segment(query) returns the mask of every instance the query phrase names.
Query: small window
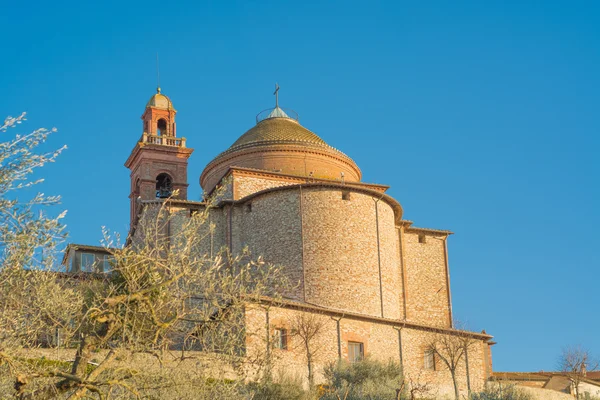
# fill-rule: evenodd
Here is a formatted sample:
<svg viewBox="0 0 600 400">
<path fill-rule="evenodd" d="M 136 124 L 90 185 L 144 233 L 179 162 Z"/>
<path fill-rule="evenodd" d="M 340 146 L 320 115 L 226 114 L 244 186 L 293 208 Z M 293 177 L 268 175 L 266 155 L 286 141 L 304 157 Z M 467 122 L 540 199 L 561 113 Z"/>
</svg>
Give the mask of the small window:
<svg viewBox="0 0 600 400">
<path fill-rule="evenodd" d="M 103 268 L 102 272 L 106 273 L 110 272 L 113 268 L 115 261 L 115 260 L 114 256 L 110 255 L 104 255 L 103 263 L 102 268 Z"/>
<path fill-rule="evenodd" d="M 94 272 L 94 266 L 95 258 L 94 254 L 90 253 L 81 253 L 80 270 L 82 272 Z"/>
<path fill-rule="evenodd" d="M 342 191 L 342 199 L 345 200 L 350 200 L 350 191 Z"/>
<path fill-rule="evenodd" d="M 426 236 L 424 234 L 420 234 L 418 238 L 419 239 L 419 243 L 426 243 Z"/>
<path fill-rule="evenodd" d="M 360 342 L 348 342 L 348 358 L 351 363 L 353 363 L 358 362 L 364 359 L 364 344 Z"/>
<path fill-rule="evenodd" d="M 435 355 L 434 351 L 430 350 L 428 350 L 424 352 L 424 369 L 429 370 L 435 370 Z"/>
<path fill-rule="evenodd" d="M 276 328 L 274 331 L 274 335 L 273 346 L 278 349 L 287 350 L 287 329 L 280 328 Z"/>
<path fill-rule="evenodd" d="M 252 210 L 252 203 L 247 203 L 246 206 L 246 210 L 247 212 L 251 212 Z"/>
</svg>

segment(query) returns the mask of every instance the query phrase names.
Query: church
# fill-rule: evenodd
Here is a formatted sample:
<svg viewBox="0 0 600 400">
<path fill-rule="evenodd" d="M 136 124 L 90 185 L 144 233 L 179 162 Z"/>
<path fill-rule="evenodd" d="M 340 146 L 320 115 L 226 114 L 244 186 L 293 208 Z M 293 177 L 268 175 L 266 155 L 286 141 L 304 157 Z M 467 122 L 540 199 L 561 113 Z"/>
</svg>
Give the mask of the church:
<svg viewBox="0 0 600 400">
<path fill-rule="evenodd" d="M 322 378 L 323 365 L 340 358 L 352 363 L 365 357 L 400 362 L 406 374 L 432 384 L 441 395 L 454 391 L 450 372 L 427 347 L 432 335 L 468 336 L 472 344 L 456 369 L 457 383 L 463 395 L 469 389 L 480 390 L 492 374 L 491 346 L 495 343 L 489 334 L 454 329 L 448 259 L 448 238 L 453 233 L 447 230 L 418 227 L 403 218 L 403 209 L 399 201 L 386 194 L 387 185 L 361 182 L 361 170 L 351 158 L 302 125 L 294 111 L 281 108 L 276 100 L 275 107 L 264 111 L 256 117 L 256 124 L 240 136 L 231 135 L 232 145 L 216 156 L 203 170 L 199 179 L 205 193 L 210 194 L 223 182 L 227 187 L 210 217 L 214 227 L 209 251 L 225 247 L 233 254 L 247 248 L 267 262 L 283 266 L 288 277 L 297 284 L 284 300 L 268 308 L 248 307 L 244 322 L 247 329 L 270 330 L 264 334 L 273 338 L 278 362 L 288 370 L 305 374 L 306 366 L 302 353 L 295 350 L 288 335 L 290 318 L 302 314 L 316 315 L 323 320 L 325 328 L 319 338 L 321 354 L 315 361 L 317 384 Z M 192 212 L 204 208 L 204 202 L 187 200 L 188 160 L 194 151 L 178 133 L 174 103 L 158 88 L 145 105 L 141 134 L 125 164 L 130 171 L 130 236 L 135 236 L 135 227 L 146 205 L 169 200 L 175 207 Z M 69 244 L 63 262 L 68 272 L 97 272 L 107 268 L 110 255 L 103 247 Z M 265 346 L 248 339 L 247 348 Z"/>
</svg>

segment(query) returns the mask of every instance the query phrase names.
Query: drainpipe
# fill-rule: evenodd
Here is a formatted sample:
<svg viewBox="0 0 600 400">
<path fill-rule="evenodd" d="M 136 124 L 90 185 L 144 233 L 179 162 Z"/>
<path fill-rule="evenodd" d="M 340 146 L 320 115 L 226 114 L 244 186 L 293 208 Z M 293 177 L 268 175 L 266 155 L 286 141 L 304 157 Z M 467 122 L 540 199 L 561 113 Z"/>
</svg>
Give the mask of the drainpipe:
<svg viewBox="0 0 600 400">
<path fill-rule="evenodd" d="M 449 319 L 449 324 L 450 328 L 454 328 L 453 318 L 452 305 L 450 285 L 449 269 L 448 254 L 448 250 L 447 241 L 448 235 L 443 239 L 444 243 L 444 256 L 446 272 L 446 286 L 447 290 Z"/>
<path fill-rule="evenodd" d="M 265 308 L 266 338 L 266 373 L 269 378 L 271 377 L 271 367 L 272 369 L 271 360 L 271 354 L 270 331 L 270 323 L 269 308 Z"/>
<path fill-rule="evenodd" d="M 399 362 L 402 369 L 403 369 L 403 359 L 402 340 L 402 336 L 401 331 L 402 333 L 402 327 L 398 328 L 399 327 L 394 327 L 398 334 L 398 342 L 399 358 Z"/>
<path fill-rule="evenodd" d="M 466 374 L 466 380 L 468 393 L 469 397 L 471 393 L 470 376 L 469 368 L 468 353 L 468 348 L 465 344 L 465 354 Z"/>
<path fill-rule="evenodd" d="M 404 227 L 400 226 L 398 229 L 398 234 L 400 255 L 401 277 L 402 292 L 403 312 L 403 319 L 406 320 L 407 316 L 407 298 L 405 277 L 406 273 L 405 269 L 404 254 L 403 241 Z"/>
<path fill-rule="evenodd" d="M 380 297 L 381 313 L 381 317 L 384 318 L 383 294 L 382 281 L 381 261 L 380 242 L 379 224 L 378 211 L 378 203 L 383 197 L 383 193 L 380 198 L 375 200 L 375 207 L 376 229 L 377 244 L 378 266 L 379 281 Z"/>
<path fill-rule="evenodd" d="M 302 184 L 299 187 L 299 194 L 300 198 L 299 200 L 301 231 L 300 233 L 301 237 L 301 266 L 302 270 L 303 288 L 302 287 L 303 293 L 303 299 L 306 303 L 306 275 L 304 262 L 305 258 L 304 237 L 303 211 L 303 201 Z"/>
<path fill-rule="evenodd" d="M 342 317 L 336 319 L 336 318 L 331 317 L 336 323 L 337 339 L 338 355 L 338 359 L 342 360 L 341 359 L 342 357 L 341 344 L 341 321 Z"/>
</svg>

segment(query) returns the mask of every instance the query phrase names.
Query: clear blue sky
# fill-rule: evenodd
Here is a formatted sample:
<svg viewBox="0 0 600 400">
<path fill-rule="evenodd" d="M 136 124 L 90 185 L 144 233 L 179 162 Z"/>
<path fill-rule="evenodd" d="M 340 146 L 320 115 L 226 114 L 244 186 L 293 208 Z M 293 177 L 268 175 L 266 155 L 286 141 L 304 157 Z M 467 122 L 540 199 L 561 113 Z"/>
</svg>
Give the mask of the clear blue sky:
<svg viewBox="0 0 600 400">
<path fill-rule="evenodd" d="M 48 2 L 15 1 L 3 3 L 0 43 L 3 52 L 0 77 L 0 111 L 5 115 L 29 112 L 28 128 L 56 126 L 59 130 L 49 145 L 70 147 L 57 163 L 45 168 L 44 193 L 62 195 L 72 242 L 98 244 L 102 224 L 125 234 L 129 216 L 129 172 L 123 164 L 141 133 L 141 114 L 156 85 L 155 53 L 160 52 L 161 86 L 178 110 L 178 131 L 195 150 L 189 165 L 190 199 L 200 199 L 198 179 L 204 166 L 254 124 L 255 113 L 272 105 L 274 82 L 281 84 L 280 103 L 299 112 L 303 124 L 352 157 L 363 171 L 365 181 L 392 185 L 389 193 L 400 201 L 414 225 L 455 231 L 449 242 L 452 292 L 455 315 L 477 330 L 485 329 L 497 339 L 493 357 L 495 370 L 553 370 L 562 345 L 583 344 L 600 356 L 599 288 L 600 164 L 598 160 L 600 125 L 600 3 L 589 1 L 505 1 L 351 2 L 347 1 L 245 2 Z"/>
</svg>

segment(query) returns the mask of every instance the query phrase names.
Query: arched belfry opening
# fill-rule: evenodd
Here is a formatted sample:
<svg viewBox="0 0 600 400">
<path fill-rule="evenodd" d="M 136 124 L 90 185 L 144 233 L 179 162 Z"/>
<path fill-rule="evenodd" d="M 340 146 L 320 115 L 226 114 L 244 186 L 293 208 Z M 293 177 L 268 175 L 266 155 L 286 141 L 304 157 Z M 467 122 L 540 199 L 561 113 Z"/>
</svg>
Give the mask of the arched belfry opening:
<svg viewBox="0 0 600 400">
<path fill-rule="evenodd" d="M 167 198 L 171 196 L 172 192 L 172 179 L 167 173 L 162 173 L 157 176 L 156 183 L 156 198 Z"/>
<path fill-rule="evenodd" d="M 158 135 L 163 136 L 167 136 L 168 134 L 167 125 L 167 121 L 164 119 L 162 118 L 158 120 L 157 125 L 157 131 Z"/>
<path fill-rule="evenodd" d="M 187 199 L 187 173 L 188 159 L 194 150 L 187 147 L 185 138 L 177 137 L 176 120 L 176 110 L 169 98 L 158 89 L 147 102 L 141 118 L 143 122 L 143 132 L 124 165 L 131 170 L 130 215 L 130 222 L 133 227 L 137 221 L 140 202 L 173 197 L 177 191 L 176 199 Z"/>
</svg>

